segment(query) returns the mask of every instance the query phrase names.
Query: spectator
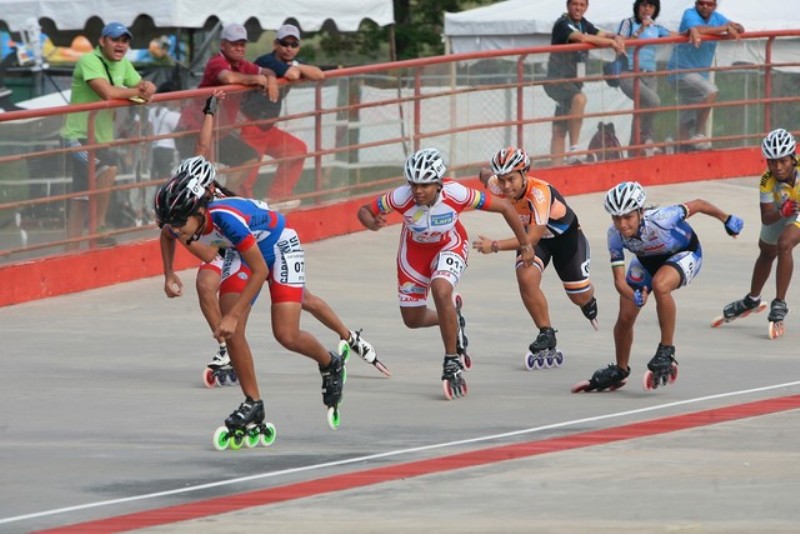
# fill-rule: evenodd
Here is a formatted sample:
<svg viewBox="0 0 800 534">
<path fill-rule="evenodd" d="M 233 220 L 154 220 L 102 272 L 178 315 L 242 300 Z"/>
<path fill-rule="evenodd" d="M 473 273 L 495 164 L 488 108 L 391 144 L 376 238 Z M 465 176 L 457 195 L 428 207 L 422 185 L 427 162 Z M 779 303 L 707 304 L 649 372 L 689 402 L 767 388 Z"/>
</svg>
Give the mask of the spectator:
<svg viewBox="0 0 800 534">
<path fill-rule="evenodd" d="M 154 140 L 152 146 L 150 180 L 157 180 L 170 177 L 177 162 L 177 152 L 174 137 L 169 137 Z M 173 133 L 177 127 L 181 114 L 175 109 L 177 101 L 168 101 L 153 107 L 149 110 L 148 117 L 152 135 L 157 136 L 164 136 Z M 163 82 L 158 89 L 158 93 L 167 93 L 175 90 L 173 82 Z"/>
<path fill-rule="evenodd" d="M 211 58 L 206 65 L 199 88 L 238 84 L 263 88 L 271 102 L 277 102 L 278 90 L 276 74 L 270 69 L 260 67 L 245 59 L 247 43 L 247 30 L 240 24 L 229 24 L 223 28 L 221 35 L 220 53 Z M 218 142 L 218 156 L 216 160 L 228 166 L 255 164 L 261 156 L 249 145 L 229 130 Z M 202 124 L 200 111 L 202 103 L 199 99 L 196 105 L 188 106 L 183 110 L 179 124 L 179 130 L 199 130 Z M 238 98 L 228 98 L 223 102 L 218 124 L 222 126 L 234 124 L 238 110 Z M 195 135 L 179 137 L 175 142 L 182 158 L 187 158 L 196 154 Z M 226 187 L 239 195 L 249 169 L 227 173 Z"/>
<path fill-rule="evenodd" d="M 111 22 L 102 29 L 98 46 L 90 53 L 84 54 L 78 61 L 73 72 L 70 104 L 82 104 L 115 99 L 137 99 L 148 102 L 156 90 L 154 84 L 143 80 L 126 56 L 129 49 L 132 35 L 128 28 L 119 22 Z M 97 189 L 107 189 L 114 185 L 118 168 L 118 161 L 114 150 L 108 146 L 91 151 L 83 150 L 69 153 L 72 167 L 73 183 L 72 188 L 75 193 L 89 191 L 89 156 L 93 157 Z M 88 144 L 88 112 L 69 113 L 62 131 L 65 147 L 74 149 Z M 68 239 L 81 237 L 88 213 L 88 195 L 69 199 L 66 234 Z M 95 114 L 93 143 L 109 143 L 114 140 L 114 110 L 103 110 Z M 95 209 L 97 232 L 105 232 L 106 218 L 111 192 L 95 194 Z M 97 239 L 97 245 L 113 246 L 116 242 L 110 235 Z M 67 250 L 77 250 L 80 243 L 67 243 Z"/>
<path fill-rule="evenodd" d="M 716 10 L 717 0 L 696 0 L 694 8 L 687 9 L 683 14 L 679 28 L 679 32 L 688 32 L 689 42 L 676 45 L 672 52 L 668 64 L 669 70 L 700 69 L 710 67 L 713 61 L 717 45 L 716 41 L 701 42 L 701 35 L 725 35 L 739 39 L 744 28 L 741 24 L 731 21 Z M 675 74 L 669 81 L 675 81 L 679 105 L 703 104 L 707 107 L 683 110 L 679 113 L 678 124 L 678 140 L 692 140 L 691 149 L 707 150 L 712 147 L 707 138 L 707 124 L 711 111 L 711 106 L 717 98 L 718 88 L 710 81 L 708 70 Z"/>
<path fill-rule="evenodd" d="M 583 84 L 581 80 L 585 75 L 585 62 L 588 54 L 585 50 L 562 53 L 551 53 L 548 61 L 547 80 L 558 80 L 562 83 L 547 83 L 544 87 L 545 91 L 557 104 L 555 112 L 556 119 L 552 124 L 551 153 L 552 164 L 557 165 L 563 161 L 567 133 L 570 139 L 570 152 L 579 151 L 579 142 L 586 100 L 585 94 L 581 91 Z M 551 45 L 579 43 L 587 43 L 602 47 L 611 47 L 618 53 L 624 53 L 625 49 L 624 39 L 618 35 L 598 29 L 584 17 L 589 5 L 588 0 L 566 0 L 567 12 L 554 23 L 551 39 Z M 567 159 L 571 164 L 579 161 L 574 155 Z M 558 117 L 575 115 L 567 119 L 558 119 Z"/>
<path fill-rule="evenodd" d="M 621 22 L 617 33 L 624 39 L 650 39 L 680 35 L 669 30 L 655 22 L 659 15 L 661 7 L 660 0 L 635 0 L 633 7 L 633 17 L 625 19 Z M 661 103 L 657 90 L 658 78 L 652 74 L 656 71 L 656 47 L 652 45 L 638 47 L 638 72 L 643 74 L 639 76 L 639 94 L 638 107 L 647 109 L 658 108 Z M 631 131 L 630 145 L 642 144 L 651 146 L 654 142 L 654 132 L 653 127 L 654 113 L 640 113 L 638 138 L 636 134 L 635 121 Z M 635 78 L 629 77 L 621 77 L 619 81 L 622 92 L 636 103 L 634 92 Z M 629 70 L 634 70 L 634 49 L 628 52 L 628 60 Z M 660 149 L 647 147 L 644 152 L 648 156 L 660 151 Z M 641 155 L 639 150 L 628 151 L 630 157 Z"/>
<path fill-rule="evenodd" d="M 277 165 L 272 184 L 265 195 L 276 210 L 287 209 L 299 205 L 299 201 L 287 201 L 277 204 L 271 201 L 291 195 L 302 174 L 304 158 L 307 152 L 307 146 L 302 140 L 275 126 L 274 121 L 255 125 L 247 125 L 242 130 L 242 138 L 257 151 L 278 159 L 286 159 Z M 316 81 L 323 80 L 325 76 L 322 70 L 316 66 L 301 64 L 297 59 L 301 44 L 300 30 L 295 25 L 287 24 L 278 29 L 273 45 L 273 51 L 256 59 L 255 64 L 273 70 L 276 75 L 290 82 L 303 79 Z M 290 90 L 290 85 L 283 85 L 278 100 L 274 103 L 269 102 L 259 95 L 253 94 L 252 104 L 247 106 L 246 114 L 253 120 L 276 119 L 280 114 L 282 101 Z M 252 195 L 252 188 L 259 174 L 256 168 L 249 176 L 244 189 L 246 195 Z"/>
</svg>

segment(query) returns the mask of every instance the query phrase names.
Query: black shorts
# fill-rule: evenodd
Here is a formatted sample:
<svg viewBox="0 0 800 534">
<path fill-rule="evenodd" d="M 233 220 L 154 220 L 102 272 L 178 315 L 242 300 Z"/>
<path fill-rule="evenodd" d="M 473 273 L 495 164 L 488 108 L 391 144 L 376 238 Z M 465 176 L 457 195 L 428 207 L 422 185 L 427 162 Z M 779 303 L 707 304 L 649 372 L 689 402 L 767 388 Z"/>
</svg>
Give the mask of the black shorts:
<svg viewBox="0 0 800 534">
<path fill-rule="evenodd" d="M 85 150 L 71 152 L 67 155 L 71 164 L 72 174 L 72 192 L 81 192 L 89 190 L 88 181 L 88 172 L 89 152 Z M 95 176 L 101 175 L 105 170 L 105 168 L 118 166 L 119 160 L 117 153 L 113 148 L 108 147 L 104 147 L 93 150 L 93 155 L 95 163 Z M 62 143 L 65 148 L 75 148 L 84 146 L 89 142 L 85 139 L 62 139 Z"/>
<path fill-rule="evenodd" d="M 573 98 L 582 92 L 582 84 L 577 82 L 568 82 L 564 83 L 548 83 L 544 85 L 544 89 L 547 95 L 557 103 L 554 115 L 557 117 L 568 115 L 571 107 Z M 552 124 L 565 126 L 565 121 L 559 119 Z"/>
<path fill-rule="evenodd" d="M 564 233 L 553 238 L 541 239 L 535 248 L 535 253 L 546 268 L 552 258 L 554 267 L 560 279 L 564 282 L 579 282 L 589 279 L 590 251 L 589 244 L 578 223 L 574 225 Z"/>
</svg>

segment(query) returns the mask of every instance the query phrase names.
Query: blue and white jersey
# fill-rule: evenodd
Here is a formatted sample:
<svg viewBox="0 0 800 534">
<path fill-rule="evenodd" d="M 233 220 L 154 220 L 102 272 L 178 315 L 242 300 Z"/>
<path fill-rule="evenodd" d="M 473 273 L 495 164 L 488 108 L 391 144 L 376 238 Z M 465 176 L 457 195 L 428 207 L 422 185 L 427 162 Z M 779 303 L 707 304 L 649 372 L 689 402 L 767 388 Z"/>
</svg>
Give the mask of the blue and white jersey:
<svg viewBox="0 0 800 534">
<path fill-rule="evenodd" d="M 259 200 L 236 197 L 227 197 L 210 202 L 207 209 L 205 226 L 198 241 L 204 244 L 220 248 L 234 248 L 240 253 L 257 244 L 265 258 L 269 261 L 274 254 L 274 246 L 285 227 L 285 219 L 283 215 L 270 209 L 266 203 Z"/>
<path fill-rule="evenodd" d="M 612 266 L 624 266 L 624 250 L 626 249 L 632 253 L 643 263 L 652 263 L 646 260 L 664 259 L 679 252 L 689 250 L 696 250 L 700 244 L 694 231 L 685 220 L 688 215 L 688 210 L 685 205 L 680 204 L 660 208 L 644 210 L 638 234 L 636 237 L 624 238 L 613 225 L 609 229 L 607 235 L 608 247 Z"/>
</svg>

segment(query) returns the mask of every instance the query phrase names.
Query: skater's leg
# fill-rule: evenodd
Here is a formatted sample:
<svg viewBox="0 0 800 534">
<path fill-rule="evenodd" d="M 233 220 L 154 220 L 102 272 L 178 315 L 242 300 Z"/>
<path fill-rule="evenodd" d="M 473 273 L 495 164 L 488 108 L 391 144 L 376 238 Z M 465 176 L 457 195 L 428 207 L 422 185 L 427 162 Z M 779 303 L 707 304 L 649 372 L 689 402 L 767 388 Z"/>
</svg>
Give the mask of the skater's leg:
<svg viewBox="0 0 800 534">
<path fill-rule="evenodd" d="M 617 366 L 624 370 L 629 368 L 630 355 L 634 336 L 634 326 L 640 310 L 630 299 L 621 296 L 618 317 L 614 329 L 614 334 L 616 358 Z"/>
<path fill-rule="evenodd" d="M 273 302 L 271 308 L 271 316 L 272 328 L 275 339 L 284 347 L 289 350 L 306 356 L 316 361 L 320 366 L 325 367 L 330 364 L 331 356 L 321 343 L 311 334 L 299 328 L 300 322 L 301 306 L 300 302 Z"/>
<path fill-rule="evenodd" d="M 400 306 L 400 312 L 405 326 L 411 329 L 423 328 L 435 326 L 439 326 L 439 318 L 436 309 L 432 309 L 424 304 L 416 306 Z"/>
<path fill-rule="evenodd" d="M 793 271 L 793 250 L 800 241 L 800 228 L 795 224 L 789 224 L 783 230 L 779 238 L 777 248 L 776 289 L 776 298 L 785 302 Z"/>
<path fill-rule="evenodd" d="M 656 301 L 657 312 L 661 334 L 661 344 L 668 346 L 674 345 L 673 341 L 676 323 L 677 311 L 675 301 L 672 295 L 672 291 L 680 287 L 681 280 L 680 275 L 676 268 L 669 264 L 667 264 L 658 270 L 653 278 L 653 282 L 652 293 Z"/>
<path fill-rule="evenodd" d="M 457 354 L 457 339 L 459 326 L 458 319 L 453 298 L 453 286 L 450 281 L 444 278 L 434 278 L 431 284 L 431 291 L 439 320 L 439 326 L 446 354 Z"/>
<path fill-rule="evenodd" d="M 220 303 L 217 296 L 221 280 L 221 274 L 213 269 L 204 269 L 202 268 L 197 270 L 196 281 L 196 288 L 201 311 L 212 331 L 214 330 L 219 323 L 222 316 L 220 312 Z"/>
<path fill-rule="evenodd" d="M 315 295 L 306 287 L 304 290 L 302 304 L 302 310 L 308 312 L 319 322 L 324 326 L 338 335 L 341 339 L 348 340 L 350 336 L 350 331 L 333 309 L 324 299 Z"/>
<path fill-rule="evenodd" d="M 759 255 L 756 260 L 752 274 L 750 290 L 750 297 L 755 299 L 760 296 L 763 289 L 770 275 L 774 261 L 777 256 L 777 245 L 767 243 L 759 239 Z"/>
<path fill-rule="evenodd" d="M 521 297 L 524 305 L 533 320 L 536 327 L 540 329 L 551 326 L 548 304 L 546 297 L 540 286 L 542 277 L 542 273 L 538 263 L 529 267 L 521 266 L 516 269 L 516 276 Z"/>
<path fill-rule="evenodd" d="M 256 400 L 261 399 L 257 382 L 254 363 L 251 350 L 246 339 L 246 326 L 251 308 L 249 305 L 244 311 L 239 319 L 235 332 L 227 339 L 228 351 L 232 365 L 236 373 L 242 391 L 246 397 Z M 239 298 L 239 293 L 227 293 L 220 297 L 219 305 L 223 314 L 227 314 Z"/>
</svg>

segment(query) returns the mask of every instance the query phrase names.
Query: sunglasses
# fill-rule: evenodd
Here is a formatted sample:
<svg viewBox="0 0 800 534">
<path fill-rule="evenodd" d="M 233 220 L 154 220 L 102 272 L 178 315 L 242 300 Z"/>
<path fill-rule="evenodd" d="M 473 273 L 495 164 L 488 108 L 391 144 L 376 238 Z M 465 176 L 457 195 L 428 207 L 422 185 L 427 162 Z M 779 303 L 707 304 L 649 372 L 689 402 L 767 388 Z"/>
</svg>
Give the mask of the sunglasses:
<svg viewBox="0 0 800 534">
<path fill-rule="evenodd" d="M 278 40 L 278 42 L 282 47 L 293 48 L 298 48 L 301 46 L 300 45 L 299 41 L 289 41 L 291 40 L 281 39 L 283 40 Z"/>
</svg>

